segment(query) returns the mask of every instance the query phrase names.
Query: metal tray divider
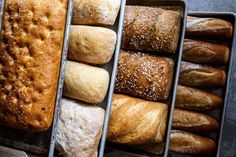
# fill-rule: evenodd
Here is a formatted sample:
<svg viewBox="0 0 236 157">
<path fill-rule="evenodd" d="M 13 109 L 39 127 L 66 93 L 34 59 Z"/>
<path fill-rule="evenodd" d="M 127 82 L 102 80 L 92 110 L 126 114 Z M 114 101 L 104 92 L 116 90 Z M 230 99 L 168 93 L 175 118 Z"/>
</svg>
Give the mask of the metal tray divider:
<svg viewBox="0 0 236 157">
<path fill-rule="evenodd" d="M 52 129 L 50 141 L 50 145 L 48 157 L 53 157 L 54 153 L 56 139 L 57 129 L 57 125 L 59 117 L 59 114 L 61 106 L 61 101 L 63 89 L 64 81 L 64 77 L 65 69 L 66 65 L 68 48 L 69 42 L 70 26 L 72 17 L 73 9 L 73 0 L 68 0 L 67 11 L 67 17 L 65 25 L 64 35 L 63 46 L 62 61 L 61 59 L 60 77 L 58 83 L 57 95 L 56 99 L 56 103 L 54 111 L 54 116 L 52 125 Z"/>
<path fill-rule="evenodd" d="M 121 45 L 122 35 L 123 26 L 125 9 L 126 1 L 127 0 L 122 0 L 121 2 L 121 6 L 119 16 L 119 20 L 117 36 L 117 41 L 114 56 L 114 61 L 113 66 L 112 73 L 109 90 L 108 96 L 108 100 L 106 109 L 106 113 L 104 121 L 103 129 L 99 150 L 99 157 L 103 157 L 104 156 L 104 152 L 106 140 L 107 133 L 109 121 L 110 114 L 112 102 L 112 96 L 114 92 L 114 87 L 117 71 L 119 57 Z"/>
</svg>

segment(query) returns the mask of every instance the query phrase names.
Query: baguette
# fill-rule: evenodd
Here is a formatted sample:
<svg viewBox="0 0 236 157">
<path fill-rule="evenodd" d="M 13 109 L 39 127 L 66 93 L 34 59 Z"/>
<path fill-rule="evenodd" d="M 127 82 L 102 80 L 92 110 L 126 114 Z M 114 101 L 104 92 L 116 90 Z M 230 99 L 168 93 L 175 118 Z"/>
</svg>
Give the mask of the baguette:
<svg viewBox="0 0 236 157">
<path fill-rule="evenodd" d="M 230 51 L 228 47 L 223 45 L 210 43 L 206 42 L 199 41 L 195 40 L 186 39 L 184 43 L 183 55 L 182 56 L 183 60 L 191 62 L 199 63 L 214 64 L 225 64 L 228 62 L 229 58 L 229 53 Z"/>
<path fill-rule="evenodd" d="M 190 110 L 201 111 L 206 111 L 211 110 L 217 108 L 223 104 L 223 99 L 220 97 L 211 93 L 209 93 L 205 91 L 189 87 L 184 86 L 182 85 L 178 85 L 177 89 L 175 106 L 181 108 Z"/>
<path fill-rule="evenodd" d="M 112 105 L 109 124 L 107 138 L 110 141 L 123 144 L 132 145 L 136 145 L 150 143 L 157 143 L 162 142 L 165 134 L 167 118 L 168 108 L 166 104 L 156 102 L 146 101 L 141 99 L 135 98 L 129 96 L 118 94 L 114 94 L 113 97 Z"/>
<path fill-rule="evenodd" d="M 115 90 L 117 93 L 121 93 L 139 97 L 148 100 L 155 101 L 160 100 L 164 100 L 168 98 L 172 82 L 173 72 L 173 68 L 174 64 L 172 60 L 168 58 L 164 57 L 160 57 L 148 55 L 142 53 L 138 53 L 121 51 L 118 67 L 117 75 L 115 85 Z"/>
<path fill-rule="evenodd" d="M 230 39 L 232 38 L 233 30 L 232 24 L 229 22 L 221 19 L 215 18 L 203 18 L 188 16 L 187 20 L 186 35 L 188 37 L 205 38 L 210 39 L 208 38 L 220 40 L 223 39 Z"/>
<path fill-rule="evenodd" d="M 180 74 L 179 81 L 180 83 L 188 86 L 199 87 L 223 87 L 225 84 L 226 80 L 226 76 L 225 71 L 220 69 L 208 66 L 198 64 L 194 64 L 189 62 L 182 61 L 181 63 L 180 70 Z"/>
<path fill-rule="evenodd" d="M 206 155 L 213 154 L 216 150 L 216 144 L 212 139 L 204 137 L 190 133 L 183 131 L 177 130 L 173 130 L 171 131 L 170 140 L 170 150 L 179 153 L 195 155 Z"/>
<path fill-rule="evenodd" d="M 197 132 L 199 133 L 217 131 L 219 128 L 219 124 L 217 120 L 211 117 L 200 113 L 184 110 L 176 108 L 173 113 L 173 121 L 172 125 L 174 129 L 177 129 L 192 132 Z"/>
<path fill-rule="evenodd" d="M 174 53 L 177 49 L 179 38 L 180 31 L 181 17 L 179 13 L 175 11 L 167 10 L 162 9 L 153 7 L 135 6 L 129 6 L 129 4 L 126 8 L 122 44 L 122 49 L 128 50 L 145 51 L 152 51 L 165 52 Z"/>
</svg>

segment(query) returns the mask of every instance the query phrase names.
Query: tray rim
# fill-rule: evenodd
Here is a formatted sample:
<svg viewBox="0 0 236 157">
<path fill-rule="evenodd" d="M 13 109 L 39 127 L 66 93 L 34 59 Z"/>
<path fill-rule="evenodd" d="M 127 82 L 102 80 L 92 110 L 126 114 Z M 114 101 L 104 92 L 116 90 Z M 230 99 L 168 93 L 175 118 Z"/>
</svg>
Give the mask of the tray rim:
<svg viewBox="0 0 236 157">
<path fill-rule="evenodd" d="M 217 16 L 231 16 L 232 19 L 234 19 L 233 26 L 233 34 L 231 42 L 231 53 L 230 53 L 228 66 L 227 73 L 227 79 L 225 87 L 224 96 L 224 101 L 223 108 L 221 112 L 221 123 L 220 130 L 218 134 L 218 137 L 216 157 L 220 157 L 220 153 L 221 149 L 223 132 L 224 128 L 225 117 L 227 105 L 228 105 L 228 101 L 229 91 L 230 81 L 232 78 L 232 70 L 234 58 L 235 49 L 236 39 L 236 14 L 233 12 L 222 12 L 204 11 L 190 11 L 187 15 L 200 17 L 207 16 L 211 16 L 217 18 L 224 19 Z"/>
</svg>

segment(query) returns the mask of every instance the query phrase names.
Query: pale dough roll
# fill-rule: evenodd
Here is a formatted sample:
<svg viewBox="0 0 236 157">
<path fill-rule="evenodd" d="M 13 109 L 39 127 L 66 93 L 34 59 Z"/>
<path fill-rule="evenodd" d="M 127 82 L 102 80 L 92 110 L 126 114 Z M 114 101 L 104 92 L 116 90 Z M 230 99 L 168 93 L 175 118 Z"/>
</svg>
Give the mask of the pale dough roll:
<svg viewBox="0 0 236 157">
<path fill-rule="evenodd" d="M 98 103 L 102 101 L 106 95 L 109 83 L 109 73 L 105 70 L 101 68 L 91 66 L 84 64 L 71 61 L 67 61 L 67 63 L 65 73 L 64 89 L 63 94 L 65 96 L 90 103 Z"/>
<path fill-rule="evenodd" d="M 78 26 L 72 25 L 71 28 L 70 40 L 69 47 L 68 58 L 72 60 L 83 62 L 91 64 L 104 64 L 108 63 L 111 59 L 114 52 L 115 47 L 116 43 L 116 33 L 112 30 L 106 28 L 89 26 Z"/>
</svg>

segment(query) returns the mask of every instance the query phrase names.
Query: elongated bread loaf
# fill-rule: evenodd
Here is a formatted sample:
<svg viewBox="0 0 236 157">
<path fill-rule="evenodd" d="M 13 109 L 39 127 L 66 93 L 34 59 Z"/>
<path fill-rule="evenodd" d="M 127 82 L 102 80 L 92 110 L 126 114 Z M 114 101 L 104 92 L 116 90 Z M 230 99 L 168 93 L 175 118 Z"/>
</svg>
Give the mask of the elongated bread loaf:
<svg viewBox="0 0 236 157">
<path fill-rule="evenodd" d="M 91 64 L 104 64 L 108 63 L 111 59 L 115 48 L 116 42 L 116 33 L 113 31 L 109 29 L 101 27 L 83 26 L 79 26 L 73 25 L 71 26 L 70 41 L 69 46 L 68 59 Z"/>
<path fill-rule="evenodd" d="M 222 87 L 225 85 L 226 79 L 226 74 L 224 70 L 208 66 L 204 65 L 189 63 L 191 62 L 186 62 L 182 61 L 181 63 L 180 70 L 180 74 L 179 81 L 180 83 L 188 86 L 199 87 Z"/>
<path fill-rule="evenodd" d="M 206 111 L 214 109 L 218 107 L 223 104 L 223 99 L 220 97 L 211 93 L 201 90 L 189 87 L 184 86 L 182 85 L 178 85 L 175 105 L 180 108 L 191 110 L 200 111 Z"/>
<path fill-rule="evenodd" d="M 126 50 L 147 51 L 152 51 L 165 52 L 174 53 L 177 49 L 179 38 L 181 19 L 181 17 L 179 13 L 175 11 L 161 9 L 161 8 L 150 7 L 138 6 L 129 6 L 129 4 L 126 8 L 122 44 L 122 48 Z"/>
<path fill-rule="evenodd" d="M 133 145 L 149 143 L 155 143 L 162 142 L 165 134 L 167 118 L 168 108 L 166 104 L 162 104 L 157 102 L 146 101 L 141 99 L 135 98 L 129 96 L 118 94 L 114 94 L 113 97 L 111 112 L 108 131 L 107 138 L 110 142 L 111 141 L 118 143 Z"/>
<path fill-rule="evenodd" d="M 0 122 L 11 127 L 21 129 L 26 129 L 32 131 L 44 131 L 50 128 L 54 113 L 55 100 L 57 91 L 58 82 L 63 40 L 65 23 L 66 19 L 67 0 L 52 0 L 48 1 L 42 0 L 7 0 L 4 14 L 2 34 L 2 42 L 0 45 Z"/>
<path fill-rule="evenodd" d="M 63 95 L 71 98 L 95 104 L 100 102 L 103 101 L 103 100 L 106 95 L 109 84 L 109 73 L 105 70 L 101 68 L 91 66 L 84 64 L 71 61 L 67 61 L 66 67 L 65 74 L 64 88 Z"/>
<path fill-rule="evenodd" d="M 212 154 L 215 152 L 216 148 L 216 144 L 212 139 L 204 137 L 190 133 L 183 131 L 177 130 L 173 130 L 171 131 L 170 140 L 170 150 L 176 152 L 185 154 L 200 155 L 205 155 Z"/>
<path fill-rule="evenodd" d="M 219 124 L 217 120 L 211 117 L 204 114 L 199 113 L 185 110 L 180 109 L 176 108 L 173 113 L 173 120 L 172 124 L 173 128 L 186 131 L 202 133 L 205 132 L 217 131 L 219 127 Z"/>
<path fill-rule="evenodd" d="M 228 62 L 229 56 L 229 51 L 230 51 L 228 47 L 223 45 L 210 43 L 206 42 L 202 42 L 202 41 L 186 39 L 184 43 L 184 48 L 182 58 L 186 61 L 198 63 L 215 64 L 225 64 Z"/>
<path fill-rule="evenodd" d="M 221 19 L 215 18 L 208 18 L 196 17 L 188 16 L 187 20 L 186 35 L 187 37 L 191 37 L 213 39 L 221 40 L 224 39 L 229 39 L 232 37 L 233 33 L 233 28 L 231 23 L 227 21 Z"/>
<path fill-rule="evenodd" d="M 95 25 L 112 25 L 114 24 L 121 5 L 121 0 L 74 0 L 74 5 L 72 23 L 75 24 Z"/>
<path fill-rule="evenodd" d="M 168 58 L 164 57 L 160 57 L 143 54 L 144 53 L 128 52 L 122 51 L 120 55 L 119 63 L 118 68 L 115 86 L 115 91 L 119 93 L 128 94 L 142 98 L 148 100 L 156 101 L 159 100 L 164 100 L 168 98 L 172 82 L 173 72 L 173 68 L 174 64 L 172 60 Z"/>
</svg>

